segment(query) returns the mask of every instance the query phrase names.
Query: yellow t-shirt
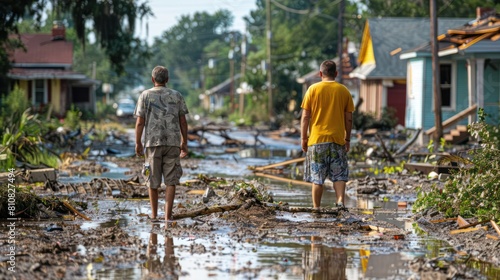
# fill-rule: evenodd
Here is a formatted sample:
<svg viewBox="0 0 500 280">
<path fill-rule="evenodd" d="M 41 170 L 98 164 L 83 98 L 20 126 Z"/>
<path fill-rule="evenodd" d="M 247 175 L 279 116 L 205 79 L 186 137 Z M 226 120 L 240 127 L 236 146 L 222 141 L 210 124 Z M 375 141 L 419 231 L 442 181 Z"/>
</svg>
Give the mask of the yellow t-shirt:
<svg viewBox="0 0 500 280">
<path fill-rule="evenodd" d="M 344 112 L 354 112 L 354 106 L 351 94 L 345 86 L 334 81 L 321 81 L 310 86 L 306 93 L 300 107 L 311 112 L 311 117 L 309 125 L 309 137 L 308 144 L 309 146 L 320 143 L 333 142 L 341 145 L 345 145 L 345 131 Z"/>
</svg>

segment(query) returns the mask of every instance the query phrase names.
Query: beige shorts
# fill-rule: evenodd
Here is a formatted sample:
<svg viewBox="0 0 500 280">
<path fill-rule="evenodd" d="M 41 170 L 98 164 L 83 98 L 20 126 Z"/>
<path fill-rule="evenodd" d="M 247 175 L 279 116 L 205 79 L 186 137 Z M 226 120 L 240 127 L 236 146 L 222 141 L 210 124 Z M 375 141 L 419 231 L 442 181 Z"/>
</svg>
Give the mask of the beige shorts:
<svg viewBox="0 0 500 280">
<path fill-rule="evenodd" d="M 153 147 L 147 147 L 145 154 L 145 161 L 150 164 L 150 173 L 149 178 L 146 178 L 146 185 L 153 189 L 157 189 L 161 186 L 162 178 L 166 186 L 173 186 L 178 185 L 183 172 L 180 162 L 180 148 L 173 146 L 157 146 Z"/>
</svg>

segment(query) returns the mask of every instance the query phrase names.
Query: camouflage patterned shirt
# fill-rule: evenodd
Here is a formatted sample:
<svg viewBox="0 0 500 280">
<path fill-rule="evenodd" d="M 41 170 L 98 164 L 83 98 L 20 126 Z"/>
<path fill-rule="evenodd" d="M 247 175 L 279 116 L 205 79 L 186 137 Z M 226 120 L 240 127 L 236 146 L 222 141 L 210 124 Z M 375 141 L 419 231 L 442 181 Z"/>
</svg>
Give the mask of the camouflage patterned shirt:
<svg viewBox="0 0 500 280">
<path fill-rule="evenodd" d="M 157 86 L 150 89 L 143 91 L 140 96 L 133 116 L 145 118 L 144 141 L 144 147 L 164 146 L 175 146 L 180 147 L 181 141 L 181 135 L 179 117 L 189 113 L 183 97 L 178 91 L 161 86 Z"/>
</svg>

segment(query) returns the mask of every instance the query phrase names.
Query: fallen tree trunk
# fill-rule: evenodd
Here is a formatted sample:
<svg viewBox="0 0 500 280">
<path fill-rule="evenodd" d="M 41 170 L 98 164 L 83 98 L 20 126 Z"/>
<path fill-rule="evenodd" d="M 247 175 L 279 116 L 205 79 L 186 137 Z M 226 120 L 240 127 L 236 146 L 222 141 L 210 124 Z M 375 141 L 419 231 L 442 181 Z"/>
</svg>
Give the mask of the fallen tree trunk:
<svg viewBox="0 0 500 280">
<path fill-rule="evenodd" d="M 238 204 L 233 204 L 218 206 L 206 207 L 199 209 L 194 210 L 183 213 L 173 215 L 173 219 L 175 220 L 187 218 L 192 218 L 200 216 L 208 215 L 214 213 L 224 212 L 237 210 L 242 207 L 246 208 L 250 207 L 249 203 L 240 203 Z M 334 215 L 338 215 L 339 211 L 336 209 L 330 209 L 324 208 L 320 210 L 308 207 L 297 207 L 283 206 L 281 205 L 268 203 L 263 206 L 270 210 L 287 212 L 294 213 L 302 212 L 307 213 L 330 214 Z M 257 204 L 256 202 L 253 204 Z"/>
<path fill-rule="evenodd" d="M 239 209 L 243 204 L 243 203 L 239 204 L 236 204 L 219 206 L 207 207 L 200 209 L 190 211 L 185 213 L 176 214 L 172 215 L 174 220 L 186 218 L 192 218 L 194 217 L 206 215 L 214 213 L 231 211 Z"/>
<path fill-rule="evenodd" d="M 334 209 L 322 208 L 320 210 L 309 207 L 295 207 L 285 206 L 274 204 L 266 204 L 266 207 L 271 209 L 272 210 L 288 212 L 295 213 L 303 212 L 306 213 L 312 213 L 327 214 L 338 215 L 339 213 L 338 209 Z"/>
</svg>

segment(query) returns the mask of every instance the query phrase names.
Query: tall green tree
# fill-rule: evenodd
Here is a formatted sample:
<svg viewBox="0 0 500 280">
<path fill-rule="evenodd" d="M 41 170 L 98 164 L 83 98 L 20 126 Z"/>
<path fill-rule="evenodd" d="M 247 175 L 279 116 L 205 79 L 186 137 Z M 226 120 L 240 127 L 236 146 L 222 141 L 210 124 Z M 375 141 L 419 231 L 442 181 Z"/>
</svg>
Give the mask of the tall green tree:
<svg viewBox="0 0 500 280">
<path fill-rule="evenodd" d="M 0 84 L 5 87 L 0 90 L 5 91 L 6 75 L 11 66 L 7 56 L 9 51 L 22 46 L 17 38 L 9 36 L 13 34 L 19 34 L 18 25 L 23 18 L 33 19 L 34 25 L 40 25 L 44 9 L 50 2 L 58 13 L 67 13 L 71 15 L 71 21 L 75 28 L 77 37 L 84 46 L 89 32 L 86 27 L 90 24 L 98 42 L 104 50 L 106 55 L 110 61 L 114 71 L 118 73 L 123 73 L 127 59 L 131 54 L 145 54 L 144 49 L 134 35 L 136 20 L 146 18 L 153 14 L 146 2 L 141 0 L 76 0 L 72 1 L 52 0 L 2 0 L 0 4 L 0 46 Z"/>
<path fill-rule="evenodd" d="M 282 104 L 289 104 L 292 100 L 300 101 L 301 86 L 296 82 L 296 78 L 305 74 L 317 67 L 318 63 L 326 59 L 332 59 L 338 55 L 338 17 L 340 1 L 317 0 L 313 1 L 270 0 L 271 15 L 271 53 L 273 84 L 273 110 L 277 115 L 285 113 L 288 108 Z M 266 61 L 267 53 L 265 46 L 267 41 L 266 18 L 266 0 L 257 0 L 257 10 L 252 11 L 246 19 L 252 39 L 255 52 L 249 55 L 248 66 L 253 69 L 248 75 L 264 75 L 266 70 L 262 68 L 262 61 Z M 355 2 L 346 1 L 346 8 L 344 14 L 346 24 L 349 28 L 345 29 L 344 36 L 356 41 L 362 29 L 363 22 L 357 15 L 358 8 Z M 255 90 L 266 86 L 267 80 L 250 77 L 246 78 L 251 81 L 264 84 L 251 84 Z"/>
<path fill-rule="evenodd" d="M 361 2 L 365 7 L 367 15 L 374 17 L 380 16 L 387 17 L 430 17 L 429 0 L 410 0 L 404 1 L 382 0 L 361 0 Z M 438 17 L 455 17 L 476 18 L 476 7 L 488 7 L 500 9 L 500 1 L 496 0 L 464 0 L 460 1 L 448 0 L 437 0 L 437 13 Z"/>
<path fill-rule="evenodd" d="M 192 15 L 182 15 L 176 25 L 165 31 L 161 37 L 156 39 L 151 48 L 152 53 L 152 57 L 149 68 L 152 69 L 155 65 L 162 64 L 166 66 L 170 72 L 170 78 L 169 85 L 187 96 L 187 102 L 192 105 L 196 105 L 204 82 L 204 70 L 208 64 L 209 59 L 223 60 L 221 53 L 229 49 L 223 47 L 223 45 L 230 46 L 231 42 L 231 37 L 235 34 L 229 30 L 233 20 L 232 14 L 226 10 L 221 10 L 211 14 L 204 12 L 197 12 Z M 150 84 L 150 76 L 146 75 L 144 79 L 146 85 Z M 213 76 L 211 78 L 217 78 L 216 82 L 221 81 L 217 77 Z M 217 73 L 220 77 L 221 79 L 223 74 Z"/>
</svg>

